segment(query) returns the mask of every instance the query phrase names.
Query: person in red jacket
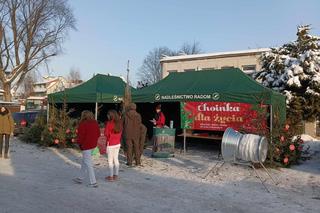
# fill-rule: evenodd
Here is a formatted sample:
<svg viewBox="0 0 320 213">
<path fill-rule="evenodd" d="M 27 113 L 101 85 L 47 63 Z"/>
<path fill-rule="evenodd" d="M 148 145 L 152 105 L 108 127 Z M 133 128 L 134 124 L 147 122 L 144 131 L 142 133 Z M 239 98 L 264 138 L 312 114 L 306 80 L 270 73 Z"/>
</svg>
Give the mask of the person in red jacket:
<svg viewBox="0 0 320 213">
<path fill-rule="evenodd" d="M 121 141 L 122 131 L 123 129 L 122 122 L 118 113 L 114 110 L 110 110 L 108 113 L 108 120 L 106 124 L 105 131 L 106 140 L 107 146 L 108 164 L 109 164 L 110 175 L 106 177 L 106 180 L 111 181 L 117 180 L 118 179 L 119 171 L 119 161 L 118 159 Z"/>
<path fill-rule="evenodd" d="M 98 123 L 94 118 L 94 116 L 92 112 L 86 110 L 82 112 L 81 116 L 81 120 L 78 127 L 78 133 L 77 142 L 82 152 L 82 156 L 83 156 L 81 164 L 80 177 L 73 179 L 75 183 L 82 183 L 83 180 L 86 174 L 88 171 L 90 184 L 87 186 L 94 187 L 98 187 L 95 176 L 92 162 L 91 153 L 93 149 L 97 146 L 97 142 L 100 135 L 100 129 Z"/>
<path fill-rule="evenodd" d="M 161 105 L 158 105 L 157 104 L 155 117 L 153 121 L 155 127 L 159 128 L 163 128 L 165 124 L 165 117 L 163 113 L 161 111 Z"/>
<path fill-rule="evenodd" d="M 163 128 L 165 125 L 165 117 L 163 113 L 161 111 L 161 106 L 160 104 L 156 106 L 156 112 L 155 117 L 152 121 L 155 127 L 158 128 Z M 156 137 L 153 137 L 153 152 L 157 152 L 159 144 L 158 145 L 158 141 Z"/>
</svg>

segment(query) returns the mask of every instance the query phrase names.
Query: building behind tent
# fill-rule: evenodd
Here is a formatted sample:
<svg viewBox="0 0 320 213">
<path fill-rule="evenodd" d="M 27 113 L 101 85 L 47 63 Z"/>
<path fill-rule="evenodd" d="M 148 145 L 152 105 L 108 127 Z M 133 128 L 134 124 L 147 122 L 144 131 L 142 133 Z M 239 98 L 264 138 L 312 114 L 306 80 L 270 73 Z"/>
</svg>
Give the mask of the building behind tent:
<svg viewBox="0 0 320 213">
<path fill-rule="evenodd" d="M 2 89 L 0 89 L 0 100 L 4 100 L 4 90 Z"/>
<path fill-rule="evenodd" d="M 237 51 L 223 52 L 212 53 L 202 54 L 186 55 L 172 56 L 166 56 L 161 59 L 160 64 L 161 62 L 162 76 L 164 79 L 167 75 L 172 72 L 185 72 L 194 71 L 209 70 L 227 68 L 237 68 L 241 69 L 244 73 L 250 74 L 257 71 L 261 69 L 260 58 L 263 53 L 270 51 L 270 48 L 262 48 L 258 49 L 253 49 Z"/>
<path fill-rule="evenodd" d="M 45 77 L 40 81 L 33 84 L 33 91 L 31 95 L 26 99 L 26 108 L 29 109 L 38 109 L 47 107 L 45 106 L 47 101 L 47 95 L 50 94 L 57 92 L 62 91 L 67 88 L 70 88 L 75 86 L 82 82 L 83 81 L 69 81 L 63 77 L 61 76 L 49 76 Z"/>
</svg>

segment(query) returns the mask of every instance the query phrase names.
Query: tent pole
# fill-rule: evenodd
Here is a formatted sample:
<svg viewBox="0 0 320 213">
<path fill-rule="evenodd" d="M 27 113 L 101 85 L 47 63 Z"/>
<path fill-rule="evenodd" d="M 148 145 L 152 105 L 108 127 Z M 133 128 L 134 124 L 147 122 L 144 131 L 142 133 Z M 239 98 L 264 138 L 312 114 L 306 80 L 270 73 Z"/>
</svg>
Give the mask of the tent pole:
<svg viewBox="0 0 320 213">
<path fill-rule="evenodd" d="M 96 102 L 95 105 L 95 120 L 97 120 L 98 116 L 98 102 Z"/>
<path fill-rule="evenodd" d="M 272 144 L 272 139 L 273 125 L 273 107 L 271 103 L 270 108 L 270 137 L 271 141 L 270 141 Z"/>
<path fill-rule="evenodd" d="M 186 129 L 183 130 L 183 134 L 184 140 L 183 138 L 184 145 L 183 143 L 184 149 L 184 154 L 186 154 Z"/>
</svg>

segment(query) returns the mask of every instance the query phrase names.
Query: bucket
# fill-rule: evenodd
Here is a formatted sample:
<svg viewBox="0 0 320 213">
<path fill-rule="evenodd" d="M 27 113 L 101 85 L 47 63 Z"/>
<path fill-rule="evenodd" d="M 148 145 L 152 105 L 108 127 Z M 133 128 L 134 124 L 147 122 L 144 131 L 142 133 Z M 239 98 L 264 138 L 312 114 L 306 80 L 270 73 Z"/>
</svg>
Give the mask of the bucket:
<svg viewBox="0 0 320 213">
<path fill-rule="evenodd" d="M 266 160 L 268 148 L 268 143 L 266 138 L 258 135 L 250 134 L 242 134 L 236 131 L 231 128 L 227 128 L 223 135 L 221 148 L 221 152 L 223 157 L 225 161 L 233 161 L 237 159 L 256 163 L 263 162 Z"/>
</svg>

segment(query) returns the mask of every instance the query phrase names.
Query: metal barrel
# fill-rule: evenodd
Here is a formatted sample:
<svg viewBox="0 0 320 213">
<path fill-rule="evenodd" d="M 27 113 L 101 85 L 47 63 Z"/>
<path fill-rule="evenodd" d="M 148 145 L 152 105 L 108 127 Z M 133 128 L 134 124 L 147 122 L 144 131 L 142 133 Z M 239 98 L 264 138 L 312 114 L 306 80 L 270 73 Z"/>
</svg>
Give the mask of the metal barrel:
<svg viewBox="0 0 320 213">
<path fill-rule="evenodd" d="M 234 161 L 235 159 L 239 144 L 240 141 L 242 137 L 242 134 L 236 131 L 231 128 L 227 128 L 224 133 L 223 135 L 221 147 L 221 152 L 222 156 L 225 161 Z"/>
<path fill-rule="evenodd" d="M 227 128 L 223 135 L 221 148 L 221 152 L 224 159 L 226 161 L 242 160 L 256 163 L 265 161 L 267 156 L 268 147 L 268 143 L 265 137 L 253 134 L 242 134 L 236 131 L 231 128 Z"/>
</svg>

